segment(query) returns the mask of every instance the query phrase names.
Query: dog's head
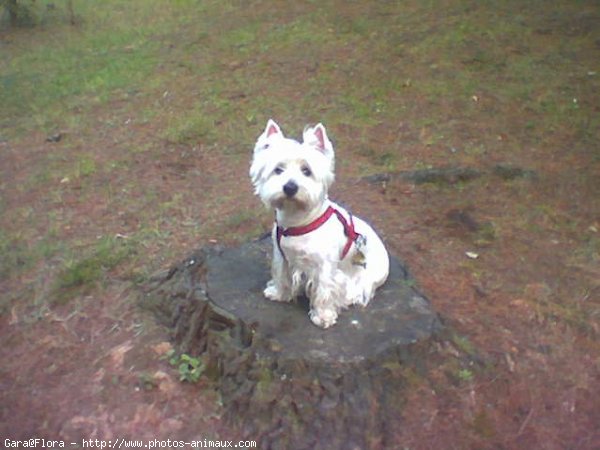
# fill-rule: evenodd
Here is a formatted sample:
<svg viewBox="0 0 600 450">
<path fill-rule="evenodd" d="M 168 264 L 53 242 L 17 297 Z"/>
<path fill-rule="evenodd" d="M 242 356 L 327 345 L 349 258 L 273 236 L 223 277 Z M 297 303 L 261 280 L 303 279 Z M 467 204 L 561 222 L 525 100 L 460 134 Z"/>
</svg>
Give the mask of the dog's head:
<svg viewBox="0 0 600 450">
<path fill-rule="evenodd" d="M 250 176 L 256 193 L 267 206 L 282 211 L 293 211 L 312 210 L 326 199 L 328 190 L 334 179 L 334 150 L 323 125 L 319 124 L 313 127 L 306 127 L 303 133 L 303 142 L 299 142 L 285 137 L 280 128 L 273 120 L 269 120 L 264 131 L 256 141 L 253 158 L 250 169 Z"/>
</svg>

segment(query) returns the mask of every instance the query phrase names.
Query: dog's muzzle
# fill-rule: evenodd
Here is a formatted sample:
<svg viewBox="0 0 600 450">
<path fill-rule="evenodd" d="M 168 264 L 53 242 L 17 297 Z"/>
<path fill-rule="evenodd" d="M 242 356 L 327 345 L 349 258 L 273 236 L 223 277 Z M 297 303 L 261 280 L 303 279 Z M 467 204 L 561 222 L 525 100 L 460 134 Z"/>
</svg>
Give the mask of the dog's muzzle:
<svg viewBox="0 0 600 450">
<path fill-rule="evenodd" d="M 286 196 L 290 198 L 294 196 L 298 191 L 298 186 L 294 181 L 290 180 L 283 186 L 283 190 Z"/>
</svg>

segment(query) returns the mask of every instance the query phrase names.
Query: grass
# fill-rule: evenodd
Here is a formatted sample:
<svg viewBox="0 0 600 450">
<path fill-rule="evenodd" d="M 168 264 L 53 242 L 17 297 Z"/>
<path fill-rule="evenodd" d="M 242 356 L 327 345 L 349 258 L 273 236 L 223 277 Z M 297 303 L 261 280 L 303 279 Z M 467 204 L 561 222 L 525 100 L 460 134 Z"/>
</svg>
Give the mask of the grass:
<svg viewBox="0 0 600 450">
<path fill-rule="evenodd" d="M 142 84 L 146 87 L 152 84 L 152 75 L 159 61 L 160 35 L 174 18 L 171 14 L 171 7 L 155 1 L 135 3 L 119 0 L 108 0 L 101 9 L 83 1 L 73 1 L 74 9 L 83 21 L 78 25 L 57 24 L 40 31 L 21 31 L 23 41 L 14 46 L 8 46 L 7 56 L 0 63 L 0 102 L 4 105 L 0 114 L 0 127 L 13 135 L 32 128 L 40 128 L 46 131 L 54 130 L 76 120 L 82 112 L 110 100 L 122 90 L 138 89 Z M 66 10 L 66 1 L 53 2 L 58 10 Z M 185 10 L 184 2 L 178 2 L 177 14 Z M 154 13 L 158 8 L 163 14 L 160 18 Z M 175 20 L 182 20 L 179 14 Z"/>
<path fill-rule="evenodd" d="M 27 248 L 26 243 L 22 240 L 8 235 L 8 233 L 0 229 L 0 254 L 4 255 L 0 262 L 0 277 L 4 278 L 10 275 L 14 271 L 18 271 L 26 267 L 31 259 L 30 253 Z"/>
<path fill-rule="evenodd" d="M 115 268 L 120 264 L 135 254 L 135 243 L 122 238 L 105 236 L 99 239 L 92 249 L 88 250 L 83 258 L 74 255 L 64 263 L 64 268 L 59 272 L 55 284 L 55 292 L 54 296 L 57 303 L 65 303 L 73 297 L 91 289 L 105 277 L 107 272 Z"/>
<path fill-rule="evenodd" d="M 174 2 L 168 6 L 156 1 L 137 3 L 113 0 L 94 10 L 84 2 L 74 2 L 75 11 L 85 19 L 78 28 L 62 26 L 26 52 L 15 52 L 0 68 L 0 99 L 7 114 L 0 116 L 0 124 L 12 130 L 23 129 L 33 125 L 49 131 L 74 120 L 80 110 L 109 101 L 120 91 L 146 89 L 166 83 L 155 69 L 165 63 L 163 46 L 171 39 L 168 34 L 175 20 L 184 31 L 193 23 L 195 27 L 172 51 L 178 58 L 179 70 L 193 71 L 198 77 L 197 95 L 201 96 L 201 105 L 189 110 L 171 111 L 163 136 L 170 141 L 185 144 L 209 134 L 215 119 L 238 117 L 251 123 L 272 111 L 306 121 L 306 113 L 316 101 L 336 109 L 334 113 L 324 112 L 325 119 L 333 123 L 357 123 L 369 127 L 403 112 L 406 103 L 421 95 L 433 103 L 440 101 L 462 105 L 471 116 L 482 112 L 469 102 L 476 93 L 488 90 L 500 106 L 517 103 L 543 117 L 538 127 L 574 125 L 582 130 L 589 129 L 587 109 L 572 100 L 583 96 L 577 82 L 549 75 L 548 66 L 572 64 L 570 57 L 557 60 L 554 48 L 527 44 L 539 42 L 530 24 L 514 19 L 510 6 L 467 8 L 457 3 L 449 8 L 453 13 L 433 31 L 430 22 L 424 22 L 415 29 L 411 15 L 399 14 L 393 5 L 376 5 L 376 14 L 340 14 L 333 5 L 309 9 L 272 27 L 265 27 L 262 15 L 244 20 L 235 20 L 244 13 L 231 5 L 219 6 L 210 2 L 200 7 L 193 2 Z M 297 106 L 278 102 L 285 84 L 270 84 L 262 74 L 268 70 L 276 76 L 300 56 L 309 57 L 314 52 L 315 67 L 302 67 L 291 77 L 300 100 Z M 271 96 L 255 97 L 254 105 L 240 105 L 224 97 L 234 89 Z M 228 9 L 230 18 L 197 22 L 199 13 L 210 17 L 220 9 Z M 213 76 L 229 64 L 235 67 L 226 78 Z M 344 59 L 330 60 L 328 54 L 342 48 Z M 590 68 L 581 67 L 579 76 L 585 78 Z M 257 60 L 256 64 L 243 64 L 251 56 Z M 154 10 L 161 10 L 161 21 L 153 14 Z M 410 88 L 400 88 L 410 79 Z M 306 69 L 317 71 L 306 77 Z M 358 59 L 367 52 L 367 61 Z M 150 118 L 157 113 L 148 111 Z"/>
<path fill-rule="evenodd" d="M 0 229 L 0 252 L 3 256 L 0 261 L 0 279 L 9 277 L 13 274 L 22 272 L 31 269 L 38 261 L 49 259 L 65 250 L 65 243 L 57 239 L 52 230 L 49 230 L 47 236 L 32 243 L 24 233 L 10 233 Z"/>
<path fill-rule="evenodd" d="M 209 143 L 215 139 L 214 131 L 215 127 L 213 116 L 208 112 L 204 111 L 200 108 L 196 108 L 184 116 L 179 115 L 172 118 L 168 126 L 162 136 L 171 143 L 192 145 L 198 142 Z"/>
</svg>

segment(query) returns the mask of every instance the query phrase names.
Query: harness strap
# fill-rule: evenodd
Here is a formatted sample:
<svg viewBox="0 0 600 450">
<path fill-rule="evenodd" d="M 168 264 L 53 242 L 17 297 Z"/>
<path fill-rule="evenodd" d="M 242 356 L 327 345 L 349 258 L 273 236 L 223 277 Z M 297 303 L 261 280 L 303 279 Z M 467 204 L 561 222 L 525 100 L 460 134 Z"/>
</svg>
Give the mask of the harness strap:
<svg viewBox="0 0 600 450">
<path fill-rule="evenodd" d="M 341 256 L 342 261 L 348 253 L 352 245 L 361 235 L 355 231 L 352 215 L 349 212 L 349 223 L 338 209 L 334 211 L 338 219 L 342 224 L 344 228 L 344 232 L 348 239 L 344 247 Z"/>
<path fill-rule="evenodd" d="M 344 233 L 347 237 L 347 241 L 341 253 L 341 261 L 345 258 L 349 251 L 352 245 L 361 235 L 355 231 L 352 215 L 349 212 L 349 220 L 347 220 L 341 212 L 331 206 L 329 206 L 324 213 L 312 222 L 305 226 L 284 228 L 278 225 L 277 224 L 276 233 L 277 244 L 280 252 L 285 260 L 285 255 L 281 247 L 281 238 L 283 237 L 304 235 L 317 229 L 325 223 L 334 213 L 344 228 Z"/>
</svg>

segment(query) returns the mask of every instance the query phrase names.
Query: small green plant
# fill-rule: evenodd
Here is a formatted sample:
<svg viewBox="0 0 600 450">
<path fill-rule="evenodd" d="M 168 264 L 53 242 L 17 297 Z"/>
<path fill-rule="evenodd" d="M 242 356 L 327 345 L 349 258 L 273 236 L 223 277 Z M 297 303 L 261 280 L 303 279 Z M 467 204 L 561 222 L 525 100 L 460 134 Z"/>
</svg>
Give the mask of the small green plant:
<svg viewBox="0 0 600 450">
<path fill-rule="evenodd" d="M 462 369 L 457 373 L 459 380 L 460 380 L 464 382 L 470 381 L 472 380 L 474 375 L 472 371 L 468 369 Z"/>
<path fill-rule="evenodd" d="M 76 177 L 87 177 L 94 174 L 96 171 L 96 164 L 94 159 L 87 155 L 83 155 L 77 162 L 76 171 Z"/>
<path fill-rule="evenodd" d="M 186 381 L 192 383 L 194 383 L 198 381 L 202 375 L 205 369 L 204 362 L 200 359 L 184 353 L 179 355 L 176 354 L 174 350 L 170 350 L 166 356 L 169 360 L 169 364 L 177 368 L 180 376 L 180 381 Z"/>
</svg>

